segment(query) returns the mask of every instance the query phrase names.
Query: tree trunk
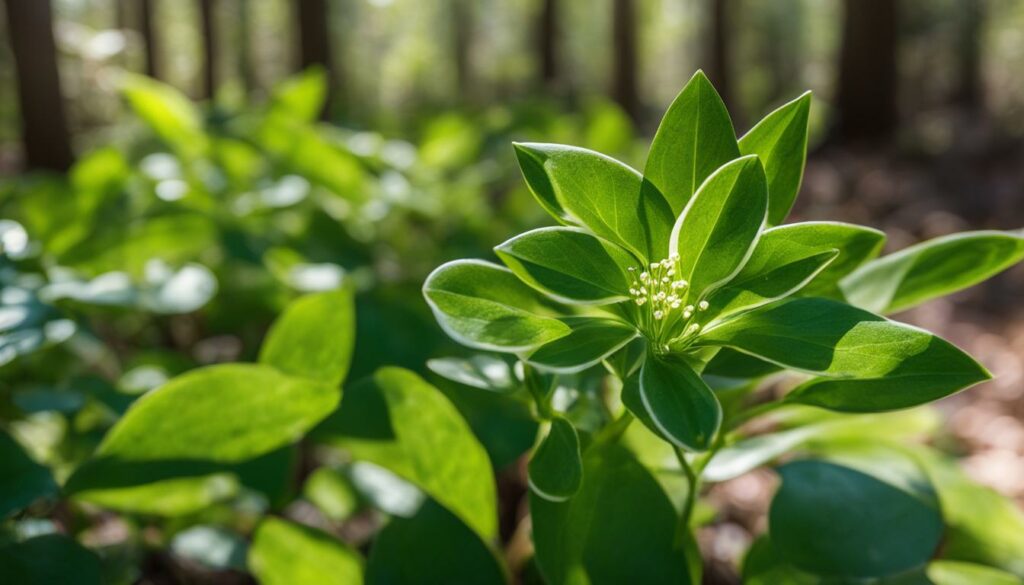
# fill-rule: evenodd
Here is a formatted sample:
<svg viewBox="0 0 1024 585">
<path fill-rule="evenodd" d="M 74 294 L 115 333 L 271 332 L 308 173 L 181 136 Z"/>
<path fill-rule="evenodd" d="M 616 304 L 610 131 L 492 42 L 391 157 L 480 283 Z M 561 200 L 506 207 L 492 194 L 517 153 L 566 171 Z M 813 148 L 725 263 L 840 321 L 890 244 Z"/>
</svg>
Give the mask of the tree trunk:
<svg viewBox="0 0 1024 585">
<path fill-rule="evenodd" d="M 705 72 L 727 106 L 731 110 L 735 110 L 733 99 L 730 62 L 731 58 L 729 39 L 729 15 L 730 3 L 726 0 L 710 0 L 710 24 L 706 60 L 707 66 Z"/>
<path fill-rule="evenodd" d="M 327 74 L 328 82 L 328 96 L 325 107 L 321 114 L 321 118 L 326 118 L 334 93 L 335 76 L 333 66 L 330 42 L 328 0 L 295 0 L 299 39 L 298 69 L 301 71 L 313 66 L 323 67 Z"/>
<path fill-rule="evenodd" d="M 66 171 L 74 163 L 61 89 L 53 31 L 51 4 L 48 0 L 6 0 L 8 33 L 14 58 L 17 80 L 26 168 L 32 170 Z"/>
<path fill-rule="evenodd" d="M 540 77 L 544 89 L 549 90 L 557 89 L 560 81 L 559 76 L 558 44 L 559 28 L 559 0 L 543 0 L 537 36 L 537 53 Z"/>
<path fill-rule="evenodd" d="M 159 54 L 159 43 L 155 31 L 154 25 L 155 11 L 154 0 L 140 0 L 139 23 L 140 32 L 143 39 L 145 54 L 145 74 L 155 79 L 160 79 Z"/>
<path fill-rule="evenodd" d="M 838 85 L 836 100 L 837 106 L 836 135 L 842 142 L 880 142 L 891 137 L 897 122 L 897 0 L 844 0 L 845 13 Z"/>
<path fill-rule="evenodd" d="M 980 0 L 960 0 L 962 18 L 959 21 L 960 46 L 958 53 L 958 85 L 954 99 L 957 104 L 967 109 L 978 110 L 983 105 L 984 97 L 981 64 L 981 53 L 982 31 L 984 19 L 984 3 Z"/>
<path fill-rule="evenodd" d="M 251 53 L 251 33 L 249 0 L 238 0 L 238 36 L 239 42 L 238 55 L 238 73 L 247 94 L 251 94 L 258 89 L 258 85 Z"/>
<path fill-rule="evenodd" d="M 217 72 L 216 68 L 217 54 L 214 8 L 214 0 L 199 0 L 200 24 L 203 60 L 203 82 L 201 92 L 202 99 L 213 99 L 217 86 Z"/>
<path fill-rule="evenodd" d="M 641 113 L 637 81 L 637 47 L 636 8 L 633 0 L 614 0 L 613 9 L 613 43 L 614 53 L 613 58 L 612 97 L 634 121 L 639 121 Z"/>
<path fill-rule="evenodd" d="M 472 29 L 473 25 L 472 2 L 465 0 L 453 0 L 452 4 L 453 18 L 452 24 L 454 60 L 456 79 L 456 84 L 460 97 L 464 99 L 469 98 L 475 93 L 472 72 L 471 54 L 472 46 Z"/>
</svg>

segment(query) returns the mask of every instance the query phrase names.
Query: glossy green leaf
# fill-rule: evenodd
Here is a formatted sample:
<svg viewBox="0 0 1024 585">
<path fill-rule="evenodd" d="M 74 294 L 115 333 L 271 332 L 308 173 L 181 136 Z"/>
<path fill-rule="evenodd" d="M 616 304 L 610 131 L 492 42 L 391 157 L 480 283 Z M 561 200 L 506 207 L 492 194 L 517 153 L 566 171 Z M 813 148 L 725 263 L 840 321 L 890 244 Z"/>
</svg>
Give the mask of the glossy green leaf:
<svg viewBox="0 0 1024 585">
<path fill-rule="evenodd" d="M 701 451 L 708 448 L 722 422 L 722 409 L 714 393 L 694 370 L 682 361 L 669 360 L 649 355 L 641 368 L 639 390 L 644 408 L 663 436 L 667 437 L 673 444 L 688 450 Z"/>
<path fill-rule="evenodd" d="M 655 187 L 668 201 L 675 216 L 681 212 L 706 178 L 726 163 L 740 156 L 734 129 L 726 107 L 710 82 L 702 71 L 698 71 L 691 79 L 669 107 L 660 124 L 652 144 L 644 170 L 644 179 Z"/>
<path fill-rule="evenodd" d="M 797 292 L 830 264 L 840 254 L 837 249 L 829 247 L 828 242 L 812 243 L 801 237 L 789 237 L 795 232 L 805 231 L 799 223 L 764 230 L 749 259 L 737 275 L 711 297 L 711 315 L 716 319 L 764 305 Z"/>
<path fill-rule="evenodd" d="M 818 222 L 804 222 L 782 226 L 788 228 L 787 239 L 796 244 L 812 247 L 821 246 L 839 250 L 839 255 L 809 283 L 798 292 L 799 296 L 817 296 L 845 300 L 838 286 L 840 280 L 859 266 L 878 255 L 883 248 L 886 238 L 883 232 L 867 227 L 839 222 L 822 221 Z"/>
<path fill-rule="evenodd" d="M 617 245 L 579 229 L 563 227 L 549 227 L 534 230 L 521 234 L 496 247 L 495 252 L 510 269 L 523 281 L 560 302 L 572 304 L 608 304 L 629 299 L 630 281 L 627 270 L 640 264 L 631 254 Z"/>
<path fill-rule="evenodd" d="M 365 581 L 369 585 L 447 585 L 456 584 L 501 585 L 507 583 L 506 570 L 496 553 L 476 534 L 445 508 L 428 499 L 410 518 L 392 518 L 378 535 L 371 549 L 367 563 Z"/>
<path fill-rule="evenodd" d="M 461 343 L 478 349 L 511 352 L 528 350 L 570 333 L 569 327 L 557 320 L 541 316 L 531 311 L 539 310 L 535 293 L 531 288 L 524 284 L 509 270 L 483 261 L 461 260 L 447 263 L 439 267 L 427 277 L 422 291 L 440 325 L 452 337 Z"/>
<path fill-rule="evenodd" d="M 338 413 L 318 430 L 315 436 L 348 451 L 354 460 L 371 462 L 416 485 L 452 512 L 487 541 L 495 537 L 497 530 L 496 492 L 491 465 L 486 452 L 475 437 L 466 422 L 448 399 L 437 389 L 412 372 L 398 368 L 382 368 L 372 378 L 348 388 Z"/>
<path fill-rule="evenodd" d="M 348 371 L 355 340 L 355 310 L 353 292 L 347 288 L 337 290 L 304 296 L 293 302 L 272 326 L 261 348 L 260 362 L 274 367 L 285 373 L 318 381 L 331 385 L 339 385 Z"/>
<path fill-rule="evenodd" d="M 592 585 L 618 585 L 624 583 L 642 583 L 651 585 L 692 583 L 684 552 L 674 545 L 678 514 L 656 478 L 629 451 L 616 444 L 597 444 L 584 454 L 584 478 L 580 491 L 566 502 L 551 502 L 531 493 L 530 504 L 536 560 L 546 583 L 557 585 L 588 583 Z"/>
<path fill-rule="evenodd" d="M 563 418 L 553 418 L 549 431 L 530 459 L 528 470 L 528 480 L 530 488 L 539 496 L 547 500 L 555 502 L 565 501 L 578 491 L 582 480 L 582 463 L 579 440 L 575 428 Z"/>
<path fill-rule="evenodd" d="M 4 431 L 0 430 L 0 519 L 4 519 L 27 506 L 37 499 L 54 494 L 57 490 L 57 486 L 49 470 L 30 458 L 16 441 Z"/>
<path fill-rule="evenodd" d="M 775 373 L 783 369 L 778 365 L 741 352 L 728 347 L 722 347 L 708 363 L 702 373 L 707 376 L 713 376 L 730 379 L 757 379 Z"/>
<path fill-rule="evenodd" d="M 363 573 L 362 560 L 357 553 L 351 550 L 333 536 L 318 530 L 274 517 L 267 517 L 259 525 L 254 534 L 247 561 L 248 567 L 262 585 L 292 585 L 302 583 L 314 583 L 328 585 L 358 585 L 363 583 Z"/>
<path fill-rule="evenodd" d="M 573 331 L 566 336 L 547 343 L 529 355 L 527 361 L 531 364 L 545 370 L 561 373 L 572 373 L 581 371 L 593 366 L 623 347 L 639 335 L 633 326 L 616 320 L 600 318 L 575 317 L 562 319 Z"/>
<path fill-rule="evenodd" d="M 742 314 L 704 332 L 698 343 L 726 345 L 791 369 L 820 374 L 831 377 L 811 380 L 787 396 L 787 400 L 843 411 L 866 412 L 904 408 L 935 400 L 968 387 L 989 377 L 988 373 L 969 356 L 944 340 L 922 330 L 888 320 L 868 312 L 832 300 L 813 298 L 800 298 L 777 302 L 758 311 Z"/>
<path fill-rule="evenodd" d="M 0 578 L 5 583 L 24 585 L 60 585 L 73 583 L 77 585 L 99 585 L 103 582 L 100 561 L 97 556 L 68 536 L 57 534 L 47 534 L 34 537 L 24 541 L 0 546 Z"/>
<path fill-rule="evenodd" d="M 128 461 L 190 460 L 235 463 L 250 459 L 296 441 L 335 408 L 340 397 L 340 390 L 319 382 L 286 376 L 267 366 L 248 364 L 226 364 L 200 368 L 177 377 L 138 399 L 107 435 L 97 450 L 95 458 Z"/>
<path fill-rule="evenodd" d="M 977 284 L 1024 260 L 1024 234 L 1017 232 L 978 231 L 955 234 L 926 241 L 866 264 L 842 280 L 841 289 L 850 303 L 875 312 L 890 313 L 907 309 L 931 299 L 952 293 Z"/>
<path fill-rule="evenodd" d="M 782 484 L 772 501 L 769 513 L 769 529 L 773 545 L 785 559 L 800 568 L 821 575 L 852 578 L 883 577 L 921 566 L 934 554 L 942 536 L 943 524 L 937 497 L 924 471 L 911 459 L 891 450 L 872 449 L 841 456 L 837 462 L 821 460 L 803 460 L 790 463 L 780 468 Z"/>
<path fill-rule="evenodd" d="M 784 221 L 798 194 L 806 161 L 807 149 L 808 121 L 812 93 L 807 92 L 796 99 L 778 108 L 763 119 L 738 141 L 741 155 L 758 155 L 764 166 L 769 186 L 769 202 L 768 225 L 777 225 Z"/>
<path fill-rule="evenodd" d="M 547 193 L 538 197 L 549 211 L 552 206 L 548 199 L 552 195 L 562 213 L 558 216 L 586 227 L 597 235 L 622 246 L 640 258 L 649 261 L 663 256 L 674 216 L 667 202 L 657 192 L 641 191 L 642 178 L 637 171 L 605 155 L 581 148 L 560 145 L 531 143 L 516 145 L 518 150 L 527 152 L 533 161 L 542 161 L 545 182 L 540 187 L 535 184 L 542 179 L 532 172 L 527 178 L 535 193 Z"/>
<path fill-rule="evenodd" d="M 428 360 L 427 367 L 436 374 L 444 378 L 470 387 L 502 393 L 512 391 L 519 385 L 508 362 L 499 358 L 483 354 L 471 356 L 467 358 L 440 358 Z"/>
<path fill-rule="evenodd" d="M 690 201 L 676 222 L 671 236 L 670 255 L 680 255 L 678 277 L 689 282 L 689 299 L 697 300 L 714 288 L 725 284 L 739 272 L 751 253 L 764 223 L 767 210 L 768 194 L 764 170 L 755 156 L 738 159 L 722 167 L 707 179 Z"/>
</svg>

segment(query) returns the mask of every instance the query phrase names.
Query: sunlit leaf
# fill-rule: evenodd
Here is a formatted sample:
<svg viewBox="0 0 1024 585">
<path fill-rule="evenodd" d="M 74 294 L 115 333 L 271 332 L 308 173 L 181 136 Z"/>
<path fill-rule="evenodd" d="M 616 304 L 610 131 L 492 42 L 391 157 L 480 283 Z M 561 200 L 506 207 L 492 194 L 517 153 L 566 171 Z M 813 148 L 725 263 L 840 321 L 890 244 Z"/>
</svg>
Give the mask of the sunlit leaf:
<svg viewBox="0 0 1024 585">
<path fill-rule="evenodd" d="M 291 585 L 301 583 L 315 583 L 327 585 L 360 585 L 363 581 L 363 563 L 358 554 L 327 533 L 282 519 L 267 517 L 257 526 L 248 555 L 248 567 L 262 585 Z"/>
</svg>

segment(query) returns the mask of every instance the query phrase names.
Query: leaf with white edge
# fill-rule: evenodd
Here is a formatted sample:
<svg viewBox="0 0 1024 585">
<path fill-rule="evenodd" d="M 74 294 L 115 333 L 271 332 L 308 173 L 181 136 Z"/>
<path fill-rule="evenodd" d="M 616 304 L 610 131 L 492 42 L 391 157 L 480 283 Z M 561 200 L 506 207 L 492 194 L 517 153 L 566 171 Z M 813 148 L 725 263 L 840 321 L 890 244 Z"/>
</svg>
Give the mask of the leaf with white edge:
<svg viewBox="0 0 1024 585">
<path fill-rule="evenodd" d="M 563 418 L 553 418 L 549 431 L 532 456 L 528 468 L 528 480 L 530 488 L 539 496 L 549 501 L 558 502 L 564 501 L 573 496 L 579 489 L 582 479 L 582 463 L 579 440 L 575 428 Z"/>
<path fill-rule="evenodd" d="M 582 317 L 570 317 L 562 320 L 573 329 L 568 335 L 547 343 L 529 355 L 526 361 L 544 370 L 560 373 L 575 373 L 593 366 L 623 347 L 639 335 L 632 325 L 610 319 Z"/>
<path fill-rule="evenodd" d="M 351 550 L 336 538 L 319 530 L 274 517 L 266 517 L 256 529 L 248 555 L 247 563 L 250 570 L 262 585 L 291 585 L 303 583 L 314 583 L 328 585 L 358 585 L 363 583 L 363 562 L 358 553 Z"/>
<path fill-rule="evenodd" d="M 661 193 L 669 203 L 675 216 L 680 213 L 705 179 L 726 163 L 740 156 L 734 128 L 724 103 L 704 73 L 698 70 L 669 107 L 661 121 L 652 144 L 644 170 L 645 190 L 655 187 L 653 191 Z"/>
<path fill-rule="evenodd" d="M 874 578 L 888 576 L 923 565 L 934 555 L 943 533 L 943 522 L 936 493 L 923 469 L 910 458 L 893 449 L 869 448 L 830 455 L 830 460 L 799 460 L 779 468 L 782 484 L 772 501 L 769 514 L 769 528 L 772 544 L 785 559 L 799 568 L 821 575 L 849 578 Z"/>
<path fill-rule="evenodd" d="M 929 240 L 865 264 L 842 280 L 840 287 L 850 303 L 875 312 L 890 313 L 908 309 L 929 300 L 967 288 L 983 281 L 1024 260 L 1024 234 L 1016 232 L 978 231 L 961 233 Z"/>
<path fill-rule="evenodd" d="M 698 340 L 700 344 L 725 345 L 791 369 L 828 376 L 807 382 L 788 395 L 787 400 L 836 410 L 854 412 L 874 412 L 908 407 L 936 400 L 989 378 L 989 374 L 972 358 L 948 342 L 921 329 L 898 323 L 836 301 L 814 298 L 798 298 L 781 301 L 760 310 L 742 314 L 704 331 Z"/>
<path fill-rule="evenodd" d="M 722 422 L 722 409 L 715 394 L 692 368 L 682 361 L 671 361 L 649 354 L 641 369 L 639 391 L 644 408 L 663 436 L 679 447 L 693 451 L 703 451 L 709 447 Z"/>
<path fill-rule="evenodd" d="M 572 219 L 562 207 L 556 196 L 552 182 L 544 165 L 547 158 L 544 150 L 532 148 L 528 145 L 513 143 L 513 147 L 522 173 L 532 194 L 541 206 L 553 217 L 561 223 L 566 224 L 572 223 Z"/>
<path fill-rule="evenodd" d="M 268 366 L 251 364 L 223 364 L 196 369 L 175 378 L 138 399 L 108 433 L 96 451 L 95 458 L 142 462 L 170 460 L 183 460 L 237 463 L 257 457 L 298 440 L 337 406 L 341 392 L 338 388 L 311 380 L 287 376 Z"/>
<path fill-rule="evenodd" d="M 347 450 L 355 461 L 373 463 L 414 484 L 455 514 L 487 542 L 497 535 L 496 488 L 488 455 L 454 405 L 437 389 L 412 372 L 399 368 L 381 368 L 372 377 L 346 389 L 344 400 L 338 411 L 313 434 L 314 438 Z"/>
<path fill-rule="evenodd" d="M 502 393 L 514 390 L 518 384 L 511 367 L 507 362 L 499 358 L 487 355 L 474 355 L 467 358 L 435 358 L 427 361 L 427 367 L 434 373 L 444 378 L 470 387 Z"/>
<path fill-rule="evenodd" d="M 846 300 L 838 286 L 840 280 L 859 266 L 878 255 L 883 248 L 886 238 L 883 232 L 867 227 L 839 222 L 820 221 L 822 222 L 804 222 L 782 226 L 777 229 L 787 228 L 786 236 L 791 242 L 811 247 L 822 246 L 826 248 L 839 250 L 839 255 L 809 283 L 797 293 L 801 296 L 815 296 Z"/>
<path fill-rule="evenodd" d="M 10 435 L 0 429 L 0 519 L 5 519 L 10 515 L 26 507 L 38 498 L 56 494 L 57 486 L 49 470 L 29 457 L 22 448 Z"/>
<path fill-rule="evenodd" d="M 535 291 L 518 279 L 510 270 L 484 261 L 459 260 L 444 264 L 433 271 L 427 278 L 423 287 L 423 293 L 440 325 L 455 340 L 465 345 L 479 349 L 506 352 L 526 351 L 569 333 L 570 328 L 558 320 L 541 316 L 533 312 L 540 310 Z"/>
<path fill-rule="evenodd" d="M 560 145 L 531 143 L 516 145 L 518 150 L 530 153 L 533 160 L 542 160 L 547 184 L 546 190 L 555 198 L 559 207 L 572 222 L 586 227 L 595 234 L 622 246 L 643 260 L 652 261 L 664 253 L 674 216 L 669 204 L 656 192 L 641 191 L 642 178 L 638 172 L 621 162 L 596 152 L 580 148 Z"/>
<path fill-rule="evenodd" d="M 688 299 L 698 300 L 713 289 L 730 281 L 741 269 L 753 250 L 766 217 L 768 198 L 767 186 L 763 168 L 755 155 L 738 159 L 723 166 L 708 178 L 693 197 L 675 223 L 670 240 L 670 255 L 679 255 L 679 271 L 675 277 L 689 282 Z"/>
<path fill-rule="evenodd" d="M 521 234 L 496 247 L 495 252 L 510 269 L 523 281 L 558 301 L 569 304 L 607 304 L 628 300 L 630 281 L 628 275 L 629 268 L 637 266 L 640 262 L 620 246 L 576 228 L 558 227 L 546 227 Z"/>
<path fill-rule="evenodd" d="M 320 381 L 332 385 L 339 385 L 348 372 L 355 340 L 355 311 L 354 296 L 351 289 L 343 289 L 307 295 L 299 298 L 290 305 L 272 326 L 260 350 L 260 362 L 272 366 L 288 374 Z"/>
<path fill-rule="evenodd" d="M 808 120 L 812 93 L 808 91 L 796 99 L 780 107 L 765 117 L 739 140 L 739 148 L 742 155 L 757 154 L 764 165 L 769 187 L 769 202 L 768 225 L 777 225 L 784 221 L 799 191 L 807 155 Z"/>
</svg>

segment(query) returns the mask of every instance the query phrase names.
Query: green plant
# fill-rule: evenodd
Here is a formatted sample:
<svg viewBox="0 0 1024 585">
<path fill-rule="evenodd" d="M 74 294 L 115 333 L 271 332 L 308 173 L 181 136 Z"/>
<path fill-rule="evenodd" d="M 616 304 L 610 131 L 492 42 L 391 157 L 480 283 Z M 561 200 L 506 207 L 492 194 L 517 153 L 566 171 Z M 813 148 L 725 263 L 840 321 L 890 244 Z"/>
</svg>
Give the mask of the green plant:
<svg viewBox="0 0 1024 585">
<path fill-rule="evenodd" d="M 537 201 L 560 225 L 525 232 L 494 248 L 506 267 L 480 260 L 457 260 L 440 266 L 427 279 L 422 290 L 440 325 L 451 337 L 472 349 L 513 354 L 520 362 L 519 388 L 529 395 L 543 430 L 529 465 L 531 515 L 537 564 L 547 583 L 699 583 L 701 567 L 693 531 L 698 497 L 705 482 L 725 480 L 796 451 L 804 455 L 779 467 L 782 483 L 771 506 L 769 534 L 748 557 L 746 578 L 763 582 L 912 578 L 951 573 L 969 575 L 974 568 L 933 562 L 944 531 L 942 496 L 920 451 L 902 444 L 900 434 L 880 432 L 887 425 L 904 425 L 903 413 L 859 417 L 806 415 L 807 406 L 842 413 L 881 413 L 927 404 L 990 378 L 989 372 L 965 353 L 936 335 L 882 316 L 975 284 L 1024 259 L 1024 234 L 988 231 L 938 238 L 878 259 L 885 235 L 870 228 L 834 222 L 783 223 L 799 190 L 806 155 L 809 93 L 781 107 L 737 141 L 727 110 L 706 77 L 698 72 L 670 106 L 653 141 L 643 174 L 599 153 L 567 145 L 515 144 L 522 172 Z M 645 436 L 661 439 L 676 456 L 665 480 L 641 461 L 658 448 L 626 448 Z M 435 362 L 433 370 L 464 383 L 490 387 L 479 362 Z M 781 425 L 800 412 L 805 421 L 769 435 L 748 437 L 746 421 L 774 415 Z M 777 400 L 755 392 L 766 377 L 784 372 L 794 387 Z M 1021 573 L 1020 565 L 991 564 Z"/>
</svg>

